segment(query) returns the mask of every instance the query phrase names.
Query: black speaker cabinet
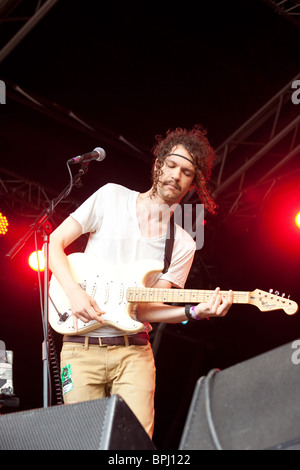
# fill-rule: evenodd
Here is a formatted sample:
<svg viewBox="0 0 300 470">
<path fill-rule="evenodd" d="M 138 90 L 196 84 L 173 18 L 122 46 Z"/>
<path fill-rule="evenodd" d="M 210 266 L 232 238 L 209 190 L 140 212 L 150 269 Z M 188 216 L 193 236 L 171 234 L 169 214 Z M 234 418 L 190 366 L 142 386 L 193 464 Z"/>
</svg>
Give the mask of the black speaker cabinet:
<svg viewBox="0 0 300 470">
<path fill-rule="evenodd" d="M 238 364 L 222 371 L 211 370 L 208 375 L 199 379 L 196 385 L 179 447 L 180 450 L 253 450 L 276 449 L 300 450 L 300 362 L 292 359 L 296 354 L 291 343 L 254 358 Z"/>
<path fill-rule="evenodd" d="M 152 450 L 156 448 L 142 426 L 125 402 L 119 395 L 113 395 L 112 397 L 75 404 L 67 405 L 61 405 L 28 411 L 7 414 L 0 417 L 0 450 Z"/>
</svg>

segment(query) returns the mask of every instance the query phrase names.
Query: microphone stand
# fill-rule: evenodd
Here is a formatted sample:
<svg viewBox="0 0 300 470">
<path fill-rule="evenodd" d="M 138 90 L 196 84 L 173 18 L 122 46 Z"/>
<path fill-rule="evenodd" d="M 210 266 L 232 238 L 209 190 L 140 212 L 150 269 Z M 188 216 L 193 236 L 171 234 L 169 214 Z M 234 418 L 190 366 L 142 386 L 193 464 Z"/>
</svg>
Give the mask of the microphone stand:
<svg viewBox="0 0 300 470">
<path fill-rule="evenodd" d="M 49 325 L 48 318 L 49 296 L 49 279 L 50 275 L 49 264 L 49 248 L 50 234 L 52 230 L 51 224 L 46 221 L 53 215 L 55 207 L 66 197 L 69 195 L 73 187 L 82 185 L 81 178 L 88 170 L 88 161 L 80 166 L 81 168 L 77 175 L 71 177 L 71 182 L 58 196 L 51 201 L 49 207 L 43 210 L 41 214 L 36 219 L 28 231 L 14 246 L 14 247 L 5 255 L 11 259 L 20 251 L 33 233 L 38 233 L 42 228 L 43 232 L 45 265 L 44 278 L 44 309 L 42 312 L 42 319 L 44 336 L 44 340 L 42 346 L 43 378 L 43 407 L 46 408 L 49 406 L 49 383 L 48 379 L 49 375 Z"/>
</svg>

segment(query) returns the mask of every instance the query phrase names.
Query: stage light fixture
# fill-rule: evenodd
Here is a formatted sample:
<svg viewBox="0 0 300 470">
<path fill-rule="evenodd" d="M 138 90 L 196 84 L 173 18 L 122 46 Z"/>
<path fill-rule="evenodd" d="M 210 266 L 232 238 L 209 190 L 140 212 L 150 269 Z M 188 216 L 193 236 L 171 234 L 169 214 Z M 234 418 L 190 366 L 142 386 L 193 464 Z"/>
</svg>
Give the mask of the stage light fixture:
<svg viewBox="0 0 300 470">
<path fill-rule="evenodd" d="M 300 211 L 299 211 L 296 216 L 295 218 L 295 222 L 298 228 L 300 228 Z"/>
<path fill-rule="evenodd" d="M 36 251 L 34 251 L 29 257 L 28 262 L 30 267 L 35 271 L 44 271 L 45 269 L 45 260 L 43 252 L 40 250 Z"/>
<path fill-rule="evenodd" d="M 9 224 L 7 219 L 0 211 L 0 235 L 4 235 L 6 234 L 8 230 L 8 226 Z"/>
</svg>

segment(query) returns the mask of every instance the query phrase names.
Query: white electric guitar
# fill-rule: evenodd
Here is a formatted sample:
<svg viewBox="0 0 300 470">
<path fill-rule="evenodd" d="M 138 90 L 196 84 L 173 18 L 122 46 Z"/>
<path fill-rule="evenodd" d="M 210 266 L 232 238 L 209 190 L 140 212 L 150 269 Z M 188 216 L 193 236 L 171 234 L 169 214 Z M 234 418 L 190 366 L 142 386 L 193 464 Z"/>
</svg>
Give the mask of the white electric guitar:
<svg viewBox="0 0 300 470">
<path fill-rule="evenodd" d="M 212 294 L 212 290 L 169 289 L 159 288 L 145 288 L 147 278 L 151 275 L 162 271 L 163 265 L 159 261 L 146 260 L 130 265 L 113 266 L 101 263 L 101 267 L 83 253 L 75 253 L 68 256 L 69 265 L 74 278 L 89 295 L 94 298 L 101 309 L 106 312 L 102 317 L 107 325 L 111 325 L 128 333 L 136 333 L 144 329 L 144 325 L 133 318 L 132 313 L 136 304 L 144 302 L 154 302 L 195 304 L 208 301 Z M 49 290 L 49 322 L 53 329 L 61 334 L 74 335 L 81 335 L 100 327 L 104 325 L 94 320 L 85 323 L 78 319 L 78 332 L 74 331 L 72 315 L 68 298 L 56 278 L 52 274 Z M 256 306 L 262 311 L 270 311 L 282 309 L 289 315 L 295 314 L 299 306 L 292 300 L 257 289 L 252 292 L 234 292 L 233 303 L 240 304 L 250 304 Z M 222 296 L 227 297 L 229 291 L 221 291 Z"/>
</svg>

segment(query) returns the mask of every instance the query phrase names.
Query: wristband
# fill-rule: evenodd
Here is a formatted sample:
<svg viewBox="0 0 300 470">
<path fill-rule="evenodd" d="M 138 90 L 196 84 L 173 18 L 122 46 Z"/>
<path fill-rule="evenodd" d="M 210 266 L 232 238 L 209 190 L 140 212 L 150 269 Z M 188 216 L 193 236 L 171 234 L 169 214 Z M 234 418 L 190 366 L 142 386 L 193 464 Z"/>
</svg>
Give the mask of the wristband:
<svg viewBox="0 0 300 470">
<path fill-rule="evenodd" d="M 190 312 L 191 308 L 191 305 L 185 305 L 185 314 L 188 320 L 191 321 L 193 320 L 193 318 Z"/>
<path fill-rule="evenodd" d="M 198 317 L 195 312 L 195 307 L 190 305 L 186 305 L 185 308 L 185 314 L 188 320 L 191 321 L 195 321 L 200 320 L 202 319 Z"/>
<path fill-rule="evenodd" d="M 201 320 L 201 318 L 197 316 L 196 312 L 195 311 L 195 306 L 192 306 L 190 309 L 190 314 L 193 320 Z"/>
</svg>

